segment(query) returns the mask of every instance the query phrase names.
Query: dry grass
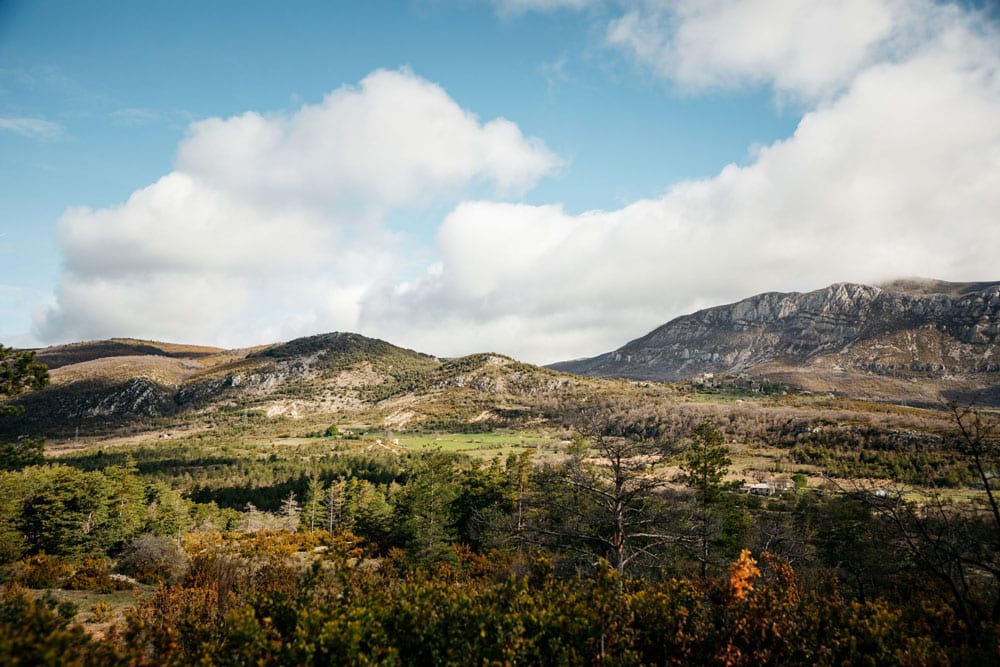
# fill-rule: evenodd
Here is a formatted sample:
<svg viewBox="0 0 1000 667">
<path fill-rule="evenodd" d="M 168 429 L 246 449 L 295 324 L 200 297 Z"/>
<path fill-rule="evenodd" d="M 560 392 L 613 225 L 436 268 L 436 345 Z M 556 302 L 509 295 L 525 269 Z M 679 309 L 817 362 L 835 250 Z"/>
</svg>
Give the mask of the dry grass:
<svg viewBox="0 0 1000 667">
<path fill-rule="evenodd" d="M 154 586 L 138 584 L 132 590 L 116 591 L 109 593 L 103 593 L 92 591 L 64 590 L 65 589 L 29 590 L 30 594 L 39 597 L 49 592 L 58 602 L 69 602 L 76 606 L 77 612 L 75 620 L 80 623 L 89 634 L 96 638 L 102 638 L 112 626 L 124 620 L 125 612 L 139 602 L 151 597 Z M 107 605 L 108 609 L 104 618 L 96 619 L 93 610 L 100 603 Z"/>
</svg>

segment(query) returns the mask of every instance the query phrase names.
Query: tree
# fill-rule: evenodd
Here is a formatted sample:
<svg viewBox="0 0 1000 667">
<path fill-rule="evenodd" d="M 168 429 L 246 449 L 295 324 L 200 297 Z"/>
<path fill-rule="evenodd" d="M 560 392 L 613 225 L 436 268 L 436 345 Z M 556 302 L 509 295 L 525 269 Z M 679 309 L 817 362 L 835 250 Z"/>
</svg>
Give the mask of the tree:
<svg viewBox="0 0 1000 667">
<path fill-rule="evenodd" d="M 685 476 L 685 481 L 688 487 L 694 490 L 697 507 L 696 516 L 696 526 L 702 579 L 706 579 L 709 561 L 710 544 L 713 532 L 713 508 L 718 501 L 724 488 L 723 481 L 732 463 L 724 438 L 712 422 L 706 419 L 693 429 L 690 444 L 684 453 L 680 467 Z"/>
<path fill-rule="evenodd" d="M 623 402 L 607 401 L 588 405 L 571 405 L 565 415 L 575 434 L 568 462 L 543 471 L 540 480 L 543 485 L 543 521 L 534 523 L 533 530 L 548 542 L 589 555 L 590 559 L 604 558 L 620 574 L 641 559 L 656 561 L 663 555 L 662 547 L 676 538 L 666 525 L 669 516 L 659 491 L 669 483 L 668 478 L 654 469 L 674 452 L 666 437 L 658 414 L 635 409 Z"/>
<path fill-rule="evenodd" d="M 949 405 L 953 427 L 944 439 L 944 446 L 964 457 L 986 497 L 978 502 L 961 503 L 934 489 L 904 496 L 902 490 L 888 495 L 868 492 L 860 495 L 891 530 L 899 544 L 907 553 L 915 569 L 914 581 L 940 595 L 974 636 L 983 638 L 984 646 L 996 640 L 996 632 L 1000 630 L 1000 501 L 995 477 L 1000 469 L 1000 422 L 972 406 Z"/>
<path fill-rule="evenodd" d="M 48 367 L 36 360 L 34 352 L 29 350 L 17 350 L 0 345 L 0 397 L 8 398 L 16 396 L 28 391 L 41 389 L 47 385 L 49 381 Z M 24 410 L 19 406 L 0 406 L 0 414 L 16 414 Z"/>
<path fill-rule="evenodd" d="M 284 528 L 290 532 L 294 532 L 300 523 L 301 508 L 295 496 L 294 491 L 290 491 L 288 496 L 282 501 L 279 513 L 283 520 Z"/>
<path fill-rule="evenodd" d="M 856 600 L 865 603 L 885 593 L 891 582 L 898 582 L 900 565 L 903 560 L 896 545 L 886 538 L 885 527 L 862 495 L 845 493 L 829 497 L 818 497 L 807 503 L 801 503 L 802 517 L 806 523 L 821 563 L 827 567 L 836 568 L 842 583 Z"/>
<path fill-rule="evenodd" d="M 422 454 L 413 460 L 411 474 L 402 490 L 396 506 L 396 525 L 401 534 L 399 541 L 407 545 L 411 554 L 421 563 L 430 563 L 451 558 L 451 545 L 456 539 L 452 514 L 452 504 L 459 490 L 454 482 L 457 470 L 457 459 L 453 454 L 437 451 Z"/>
<path fill-rule="evenodd" d="M 310 531 L 323 527 L 325 515 L 327 490 L 321 478 L 314 474 L 309 479 L 303 508 L 301 514 L 301 525 Z"/>
<path fill-rule="evenodd" d="M 385 492 L 382 487 L 373 484 L 367 480 L 361 480 L 357 487 L 353 505 L 354 527 L 354 532 L 377 545 L 385 546 L 392 531 L 393 508 L 389 503 Z"/>
<path fill-rule="evenodd" d="M 162 481 L 156 481 L 146 485 L 145 494 L 146 515 L 142 528 L 142 532 L 160 536 L 170 536 L 179 537 L 191 524 L 187 508 L 184 501 L 179 494 Z"/>
<path fill-rule="evenodd" d="M 74 556 L 79 556 L 106 550 L 119 541 L 121 535 L 112 523 L 110 495 L 112 486 L 101 472 L 88 473 L 63 465 L 53 465 L 41 467 L 31 467 L 20 473 L 25 479 L 20 514 L 20 529 L 31 551 Z"/>
<path fill-rule="evenodd" d="M 458 541 L 468 546 L 474 551 L 485 552 L 491 549 L 521 547 L 523 537 L 525 500 L 531 468 L 531 451 L 508 454 L 506 462 L 495 456 L 487 465 L 473 466 L 466 469 L 456 481 L 458 492 L 452 504 L 452 520 Z"/>
<path fill-rule="evenodd" d="M 961 454 L 967 457 L 987 497 L 994 541 L 993 548 L 1000 550 L 1000 502 L 997 497 L 996 479 L 1000 471 L 1000 424 L 995 419 L 991 419 L 972 406 L 962 408 L 953 403 L 950 407 L 955 427 L 951 437 L 951 446 Z"/>
<path fill-rule="evenodd" d="M 28 391 L 41 389 L 49 383 L 49 375 L 46 366 L 35 360 L 34 352 L 29 350 L 16 350 L 0 345 L 0 400 L 9 399 Z M 10 443 L 0 444 L 0 469 L 15 470 L 42 462 L 44 440 L 40 438 L 21 437 Z M 25 410 L 21 405 L 0 405 L 0 417 L 22 414 Z"/>
<path fill-rule="evenodd" d="M 336 529 L 350 530 L 353 526 L 347 511 L 347 491 L 348 487 L 344 479 L 340 478 L 329 485 L 326 489 L 323 503 L 324 511 L 323 517 L 326 530 L 332 534 Z"/>
</svg>

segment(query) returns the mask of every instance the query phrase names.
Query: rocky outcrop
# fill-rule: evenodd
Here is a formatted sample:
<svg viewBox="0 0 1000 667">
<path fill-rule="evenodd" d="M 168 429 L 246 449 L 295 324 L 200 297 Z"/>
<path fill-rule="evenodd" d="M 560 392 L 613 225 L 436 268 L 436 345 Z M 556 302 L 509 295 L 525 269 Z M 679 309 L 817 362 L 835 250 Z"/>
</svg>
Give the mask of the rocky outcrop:
<svg viewBox="0 0 1000 667">
<path fill-rule="evenodd" d="M 707 309 L 674 320 L 612 352 L 592 358 L 555 364 L 550 368 L 583 375 L 667 381 L 681 380 L 707 373 L 753 373 L 769 366 L 798 367 L 814 365 L 846 368 L 873 373 L 958 374 L 1000 372 L 1000 283 L 945 283 L 938 281 L 902 281 L 879 287 L 844 283 L 807 293 L 766 293 L 729 305 Z"/>
</svg>

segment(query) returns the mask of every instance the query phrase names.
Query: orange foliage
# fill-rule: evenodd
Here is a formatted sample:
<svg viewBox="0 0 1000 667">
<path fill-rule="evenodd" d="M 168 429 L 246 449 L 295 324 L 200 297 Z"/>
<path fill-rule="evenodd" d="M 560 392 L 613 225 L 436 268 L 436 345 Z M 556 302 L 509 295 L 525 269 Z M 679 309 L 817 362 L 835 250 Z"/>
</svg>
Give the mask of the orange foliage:
<svg viewBox="0 0 1000 667">
<path fill-rule="evenodd" d="M 754 588 L 753 582 L 761 573 L 757 565 L 757 561 L 752 557 L 749 549 L 743 549 L 736 561 L 730 564 L 729 568 L 730 580 L 730 596 L 733 601 L 742 601 Z"/>
</svg>

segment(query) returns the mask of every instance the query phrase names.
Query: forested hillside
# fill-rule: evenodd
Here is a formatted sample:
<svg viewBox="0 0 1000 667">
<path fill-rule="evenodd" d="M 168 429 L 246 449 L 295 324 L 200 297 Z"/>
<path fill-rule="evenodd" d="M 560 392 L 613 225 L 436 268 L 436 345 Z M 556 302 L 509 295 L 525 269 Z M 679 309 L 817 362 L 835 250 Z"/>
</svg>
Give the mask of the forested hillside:
<svg viewBox="0 0 1000 667">
<path fill-rule="evenodd" d="M 1000 608 L 1000 525 L 993 485 L 999 450 L 995 417 L 975 410 L 886 409 L 831 400 L 826 403 L 703 387 L 667 400 L 653 386 L 624 400 L 610 397 L 545 404 L 536 431 L 502 429 L 462 435 L 431 431 L 361 433 L 345 423 L 295 437 L 278 437 L 262 413 L 224 431 L 112 446 L 82 443 L 36 465 L 16 465 L 0 475 L 0 528 L 4 579 L 0 618 L 0 656 L 61 664 L 671 664 L 987 664 L 998 657 L 997 612 Z"/>
</svg>

